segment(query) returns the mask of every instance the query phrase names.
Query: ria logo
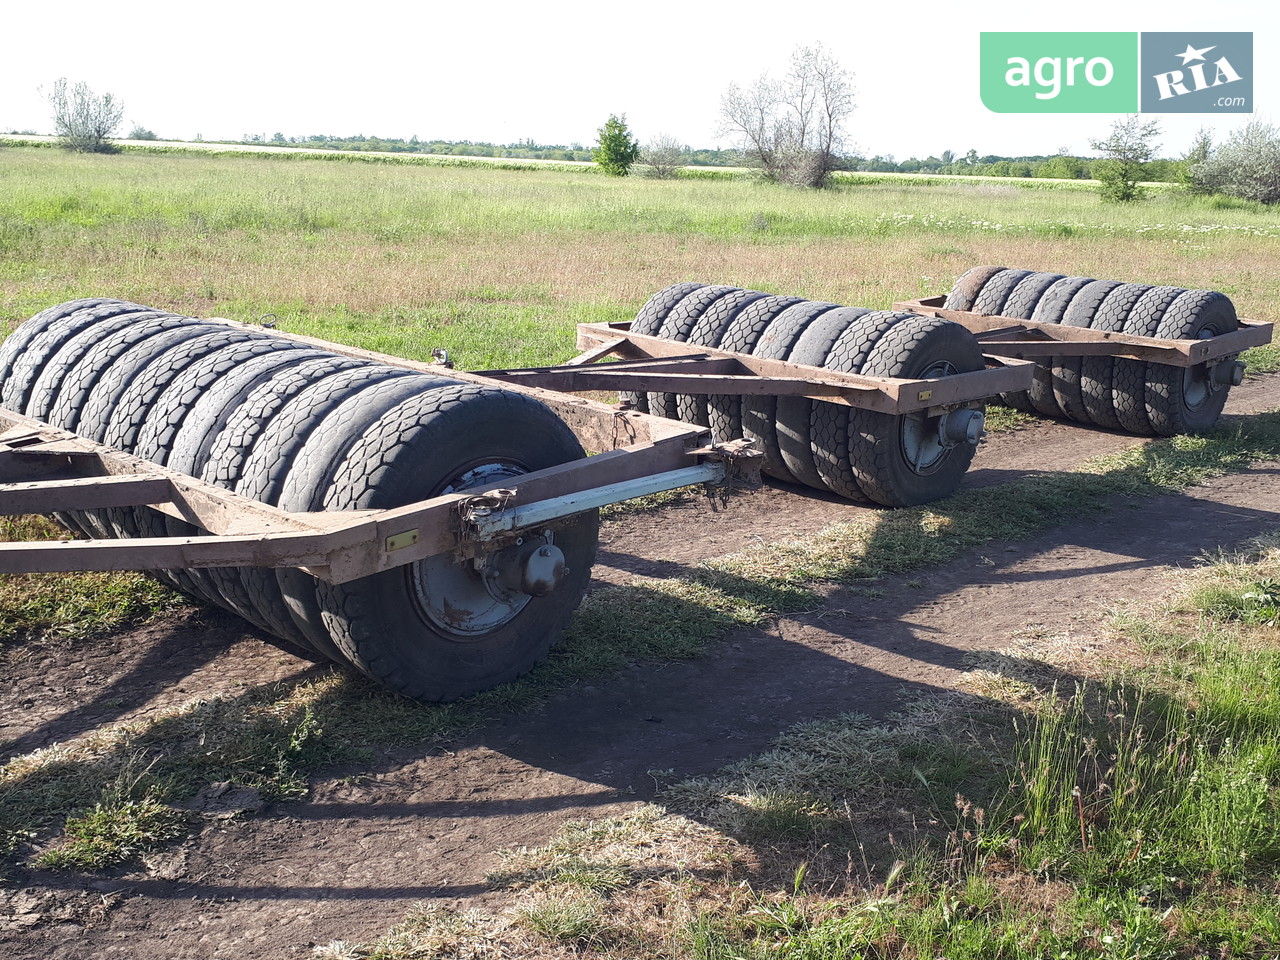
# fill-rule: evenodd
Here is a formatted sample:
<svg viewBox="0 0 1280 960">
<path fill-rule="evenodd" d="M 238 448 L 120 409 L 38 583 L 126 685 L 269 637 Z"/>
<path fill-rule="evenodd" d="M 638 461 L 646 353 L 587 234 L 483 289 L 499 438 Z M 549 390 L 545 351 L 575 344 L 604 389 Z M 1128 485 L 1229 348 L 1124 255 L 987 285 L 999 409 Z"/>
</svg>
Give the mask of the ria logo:
<svg viewBox="0 0 1280 960">
<path fill-rule="evenodd" d="M 1142 78 L 1141 95 L 1141 112 L 1180 113 L 1252 112 L 1253 33 L 1142 33 L 1141 38 Z"/>
<path fill-rule="evenodd" d="M 1188 72 L 1194 82 L 1194 90 L 1198 91 L 1230 82 L 1237 82 L 1242 79 L 1225 56 L 1213 62 L 1215 73 L 1212 82 L 1206 78 L 1205 54 L 1214 49 L 1212 46 L 1196 50 L 1188 43 L 1186 50 L 1180 55 L 1184 67 L 1190 65 Z M 1156 74 L 1154 78 L 1159 90 L 1159 100 L 1165 100 L 1174 96 L 1186 95 L 1192 92 L 1185 83 L 1182 70 L 1174 70 L 1166 73 Z"/>
</svg>

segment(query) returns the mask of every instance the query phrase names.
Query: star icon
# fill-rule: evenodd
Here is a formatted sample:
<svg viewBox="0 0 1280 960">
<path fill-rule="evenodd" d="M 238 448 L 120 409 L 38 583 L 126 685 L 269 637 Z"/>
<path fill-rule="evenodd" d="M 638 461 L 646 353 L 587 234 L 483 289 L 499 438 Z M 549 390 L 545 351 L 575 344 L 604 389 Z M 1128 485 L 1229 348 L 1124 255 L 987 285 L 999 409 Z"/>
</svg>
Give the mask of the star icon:
<svg viewBox="0 0 1280 960">
<path fill-rule="evenodd" d="M 1188 44 L 1186 50 L 1179 54 L 1174 54 L 1180 57 L 1184 66 L 1195 60 L 1205 60 L 1204 54 L 1215 48 L 1214 46 L 1198 49 L 1193 48 L 1192 45 Z"/>
</svg>

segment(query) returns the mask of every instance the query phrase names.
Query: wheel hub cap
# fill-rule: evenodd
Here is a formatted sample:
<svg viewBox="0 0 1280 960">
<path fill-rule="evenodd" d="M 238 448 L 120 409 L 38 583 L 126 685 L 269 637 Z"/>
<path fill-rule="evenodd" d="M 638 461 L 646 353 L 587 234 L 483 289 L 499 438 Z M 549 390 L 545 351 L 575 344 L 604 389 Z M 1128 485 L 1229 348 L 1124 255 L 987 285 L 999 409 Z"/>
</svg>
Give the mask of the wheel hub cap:
<svg viewBox="0 0 1280 960">
<path fill-rule="evenodd" d="M 557 588 L 569 573 L 563 552 L 555 545 L 550 530 L 517 539 L 514 545 L 471 560 L 460 560 L 447 554 L 429 557 L 407 566 L 413 593 L 422 614 L 440 630 L 462 640 L 478 639 L 511 621 L 536 597 L 545 596 Z M 477 466 L 461 474 L 439 491 L 443 494 L 473 488 L 491 488 L 528 471 L 519 464 L 500 462 Z"/>
</svg>

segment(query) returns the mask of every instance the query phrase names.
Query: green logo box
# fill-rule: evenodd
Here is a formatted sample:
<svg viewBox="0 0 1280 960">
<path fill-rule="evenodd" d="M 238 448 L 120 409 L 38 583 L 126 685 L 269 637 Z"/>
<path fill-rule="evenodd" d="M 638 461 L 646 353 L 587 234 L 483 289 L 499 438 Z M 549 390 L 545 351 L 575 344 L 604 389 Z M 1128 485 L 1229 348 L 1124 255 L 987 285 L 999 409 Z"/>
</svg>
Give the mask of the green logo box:
<svg viewBox="0 0 1280 960">
<path fill-rule="evenodd" d="M 1134 32 L 1026 33 L 982 32 L 980 39 L 980 95 L 985 107 L 996 113 L 1136 113 L 1138 108 L 1139 34 Z"/>
</svg>

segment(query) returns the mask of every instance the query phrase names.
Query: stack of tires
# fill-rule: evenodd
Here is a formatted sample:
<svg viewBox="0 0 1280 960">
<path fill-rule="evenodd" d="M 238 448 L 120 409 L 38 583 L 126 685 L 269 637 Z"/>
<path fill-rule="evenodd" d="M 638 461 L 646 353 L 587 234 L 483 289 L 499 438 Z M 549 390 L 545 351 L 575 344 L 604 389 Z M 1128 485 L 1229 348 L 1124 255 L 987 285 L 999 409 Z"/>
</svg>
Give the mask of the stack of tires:
<svg viewBox="0 0 1280 960">
<path fill-rule="evenodd" d="M 1223 293 L 1134 283 L 982 265 L 963 274 L 945 300 L 944 308 L 1112 332 L 1171 339 L 1202 339 L 1233 331 L 1239 326 L 1234 305 Z M 1231 383 L 1220 382 L 1205 365 L 1184 368 L 1124 358 L 1100 357 L 1052 357 L 1040 360 L 1034 385 L 1029 391 L 1003 395 L 1002 400 L 1013 408 L 1139 434 L 1165 436 L 1210 430 L 1221 412 Z"/>
<path fill-rule="evenodd" d="M 622 396 L 640 411 L 710 427 L 718 440 L 751 438 L 764 456 L 764 473 L 780 481 L 801 484 L 854 501 L 906 507 L 953 494 L 971 461 L 983 423 L 980 409 L 962 410 L 945 419 L 917 414 L 898 416 L 798 397 L 649 394 L 629 393 Z M 940 377 L 984 369 L 984 361 L 974 335 L 956 323 L 911 314 L 854 308 L 726 286 L 680 283 L 658 292 L 641 308 L 631 331 L 740 353 L 863 375 L 912 379 Z"/>
<path fill-rule="evenodd" d="M 23 324 L 0 345 L 0 405 L 289 511 L 388 509 L 462 488 L 499 486 L 508 478 L 584 456 L 576 437 L 549 408 L 526 395 L 353 359 L 291 342 L 256 328 L 194 319 L 118 300 L 86 299 L 50 308 Z M 451 699 L 518 677 L 543 657 L 581 599 L 594 558 L 598 521 L 590 512 L 541 538 L 563 554 L 569 572 L 553 592 L 535 597 L 494 579 L 484 562 L 435 557 L 342 585 L 327 584 L 297 570 L 254 567 L 155 571 L 158 576 L 187 595 L 230 609 L 301 655 L 349 664 L 382 684 L 419 700 Z M 196 536 L 201 531 L 148 507 L 84 510 L 59 519 L 90 538 Z"/>
</svg>

